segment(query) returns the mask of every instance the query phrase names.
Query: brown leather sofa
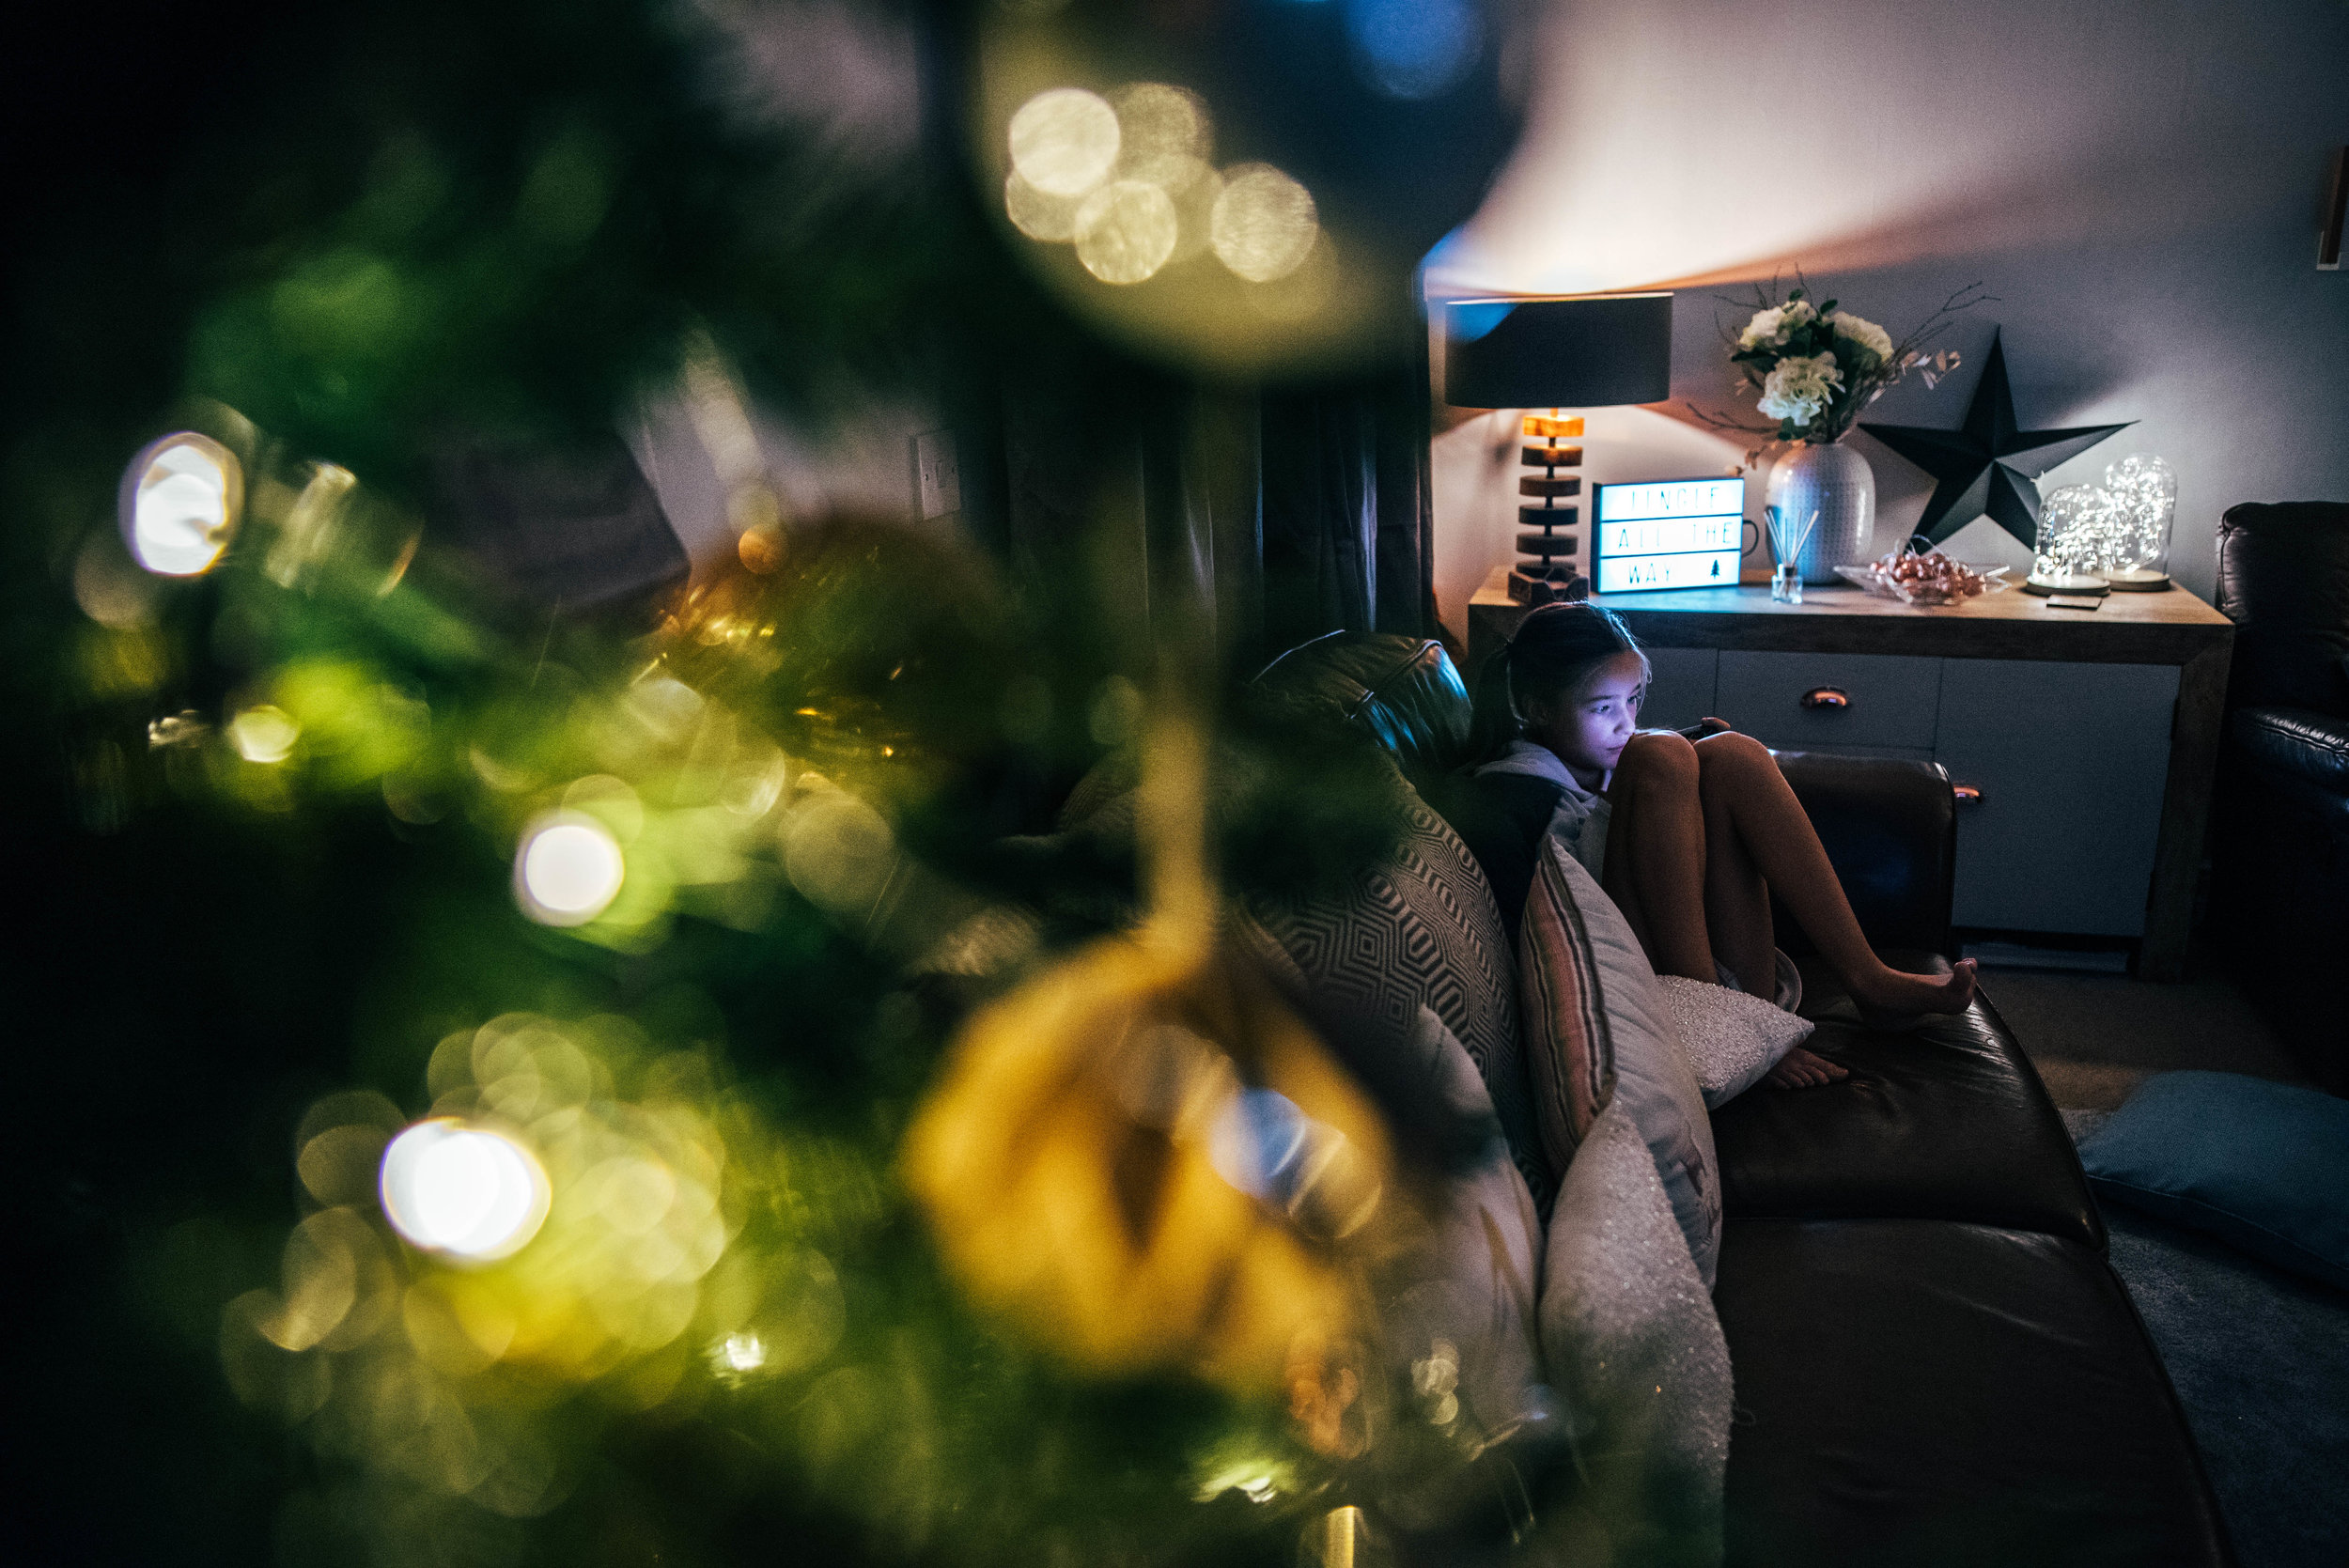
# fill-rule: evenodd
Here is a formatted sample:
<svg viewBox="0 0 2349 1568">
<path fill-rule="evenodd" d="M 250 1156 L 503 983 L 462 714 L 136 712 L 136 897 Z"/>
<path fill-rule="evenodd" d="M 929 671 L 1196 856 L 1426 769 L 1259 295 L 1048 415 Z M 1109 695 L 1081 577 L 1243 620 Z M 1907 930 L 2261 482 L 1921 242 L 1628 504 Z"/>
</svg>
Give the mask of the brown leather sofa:
<svg viewBox="0 0 2349 1568">
<path fill-rule="evenodd" d="M 1726 1482 L 1727 1561 L 1755 1568 L 1840 1568 L 1843 1565 L 2204 1565 L 2232 1560 L 2214 1498 L 2165 1370 L 2105 1251 L 2106 1234 L 2065 1127 L 2035 1072 L 1987 994 L 1968 1013 L 1896 1034 L 1871 1032 L 1816 960 L 1801 957 L 1813 1048 L 1850 1068 L 1850 1077 L 1822 1090 L 1750 1092 L 1714 1113 L 1727 1218 L 1715 1303 L 1732 1355 L 1737 1409 Z M 1781 757 L 1880 952 L 1919 972 L 1947 968 L 1954 808 L 1947 775 L 1935 764 L 1787 753 Z M 1482 806 L 1455 772 L 1467 736 L 1468 693 L 1438 643 L 1343 633 L 1291 652 L 1259 677 L 1259 688 L 1332 706 L 1382 742 L 1477 856 L 1490 885 L 1521 897 L 1530 846 L 1517 825 Z"/>
</svg>

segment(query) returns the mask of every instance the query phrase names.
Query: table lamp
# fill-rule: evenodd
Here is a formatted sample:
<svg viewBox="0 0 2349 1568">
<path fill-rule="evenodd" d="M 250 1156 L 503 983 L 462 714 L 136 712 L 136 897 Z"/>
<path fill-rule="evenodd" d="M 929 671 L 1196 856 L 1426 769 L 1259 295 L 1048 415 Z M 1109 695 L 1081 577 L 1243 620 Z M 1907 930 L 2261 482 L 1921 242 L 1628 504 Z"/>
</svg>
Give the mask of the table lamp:
<svg viewBox="0 0 2349 1568">
<path fill-rule="evenodd" d="M 1562 416 L 1562 409 L 1660 402 L 1670 395 L 1671 293 L 1662 291 L 1614 295 L 1497 297 L 1447 302 L 1443 307 L 1447 403 L 1463 408 L 1548 410 L 1525 414 L 1517 547 L 1520 558 L 1509 573 L 1509 596 L 1529 605 L 1586 598 L 1590 584 L 1571 560 L 1579 553 L 1579 506 L 1558 503 L 1580 496 L 1581 476 L 1557 471 L 1581 467 L 1582 448 L 1559 442 L 1582 436 L 1583 420 Z"/>
</svg>

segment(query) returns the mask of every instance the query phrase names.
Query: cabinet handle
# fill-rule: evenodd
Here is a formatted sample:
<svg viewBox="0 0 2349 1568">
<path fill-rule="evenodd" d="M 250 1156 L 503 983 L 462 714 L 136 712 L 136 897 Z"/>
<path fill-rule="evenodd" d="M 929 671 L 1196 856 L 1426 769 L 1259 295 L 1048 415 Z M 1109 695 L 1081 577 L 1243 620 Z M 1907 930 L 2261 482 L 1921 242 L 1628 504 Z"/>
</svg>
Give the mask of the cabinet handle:
<svg viewBox="0 0 2349 1568">
<path fill-rule="evenodd" d="M 1843 690 L 1828 686 L 1822 686 L 1805 692 L 1799 700 L 1800 706 L 1807 709 L 1843 710 L 1850 706 L 1850 698 Z"/>
<path fill-rule="evenodd" d="M 1982 790 L 1977 786 L 1961 784 L 1952 784 L 1952 793 L 1957 805 L 1969 805 L 1980 804 L 1983 799 Z"/>
</svg>

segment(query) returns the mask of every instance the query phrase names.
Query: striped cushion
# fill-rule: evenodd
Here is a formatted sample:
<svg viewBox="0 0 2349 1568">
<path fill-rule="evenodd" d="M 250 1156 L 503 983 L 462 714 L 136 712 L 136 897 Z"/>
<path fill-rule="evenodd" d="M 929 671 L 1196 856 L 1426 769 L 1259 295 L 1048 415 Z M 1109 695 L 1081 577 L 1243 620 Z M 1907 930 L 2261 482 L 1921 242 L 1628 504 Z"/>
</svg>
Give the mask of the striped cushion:
<svg viewBox="0 0 2349 1568">
<path fill-rule="evenodd" d="M 1546 838 L 1533 858 L 1534 873 L 1525 904 L 1518 939 L 1518 972 L 1522 1038 L 1544 1153 L 1552 1168 L 1563 1172 L 1615 1089 L 1615 1056 L 1598 959 L 1556 843 Z"/>
<path fill-rule="evenodd" d="M 1709 1289 L 1714 1280 L 1723 1220 L 1716 1149 L 1699 1082 L 1689 1067 L 1654 970 L 1624 916 L 1569 849 L 1552 834 L 1536 856 L 1538 871 L 1521 927 L 1522 972 L 1548 977 L 1542 995 L 1527 994 L 1526 1056 L 1543 1129 L 1563 1139 L 1583 1140 L 1602 1106 L 1626 1112 L 1646 1141 L 1699 1274 Z"/>
</svg>

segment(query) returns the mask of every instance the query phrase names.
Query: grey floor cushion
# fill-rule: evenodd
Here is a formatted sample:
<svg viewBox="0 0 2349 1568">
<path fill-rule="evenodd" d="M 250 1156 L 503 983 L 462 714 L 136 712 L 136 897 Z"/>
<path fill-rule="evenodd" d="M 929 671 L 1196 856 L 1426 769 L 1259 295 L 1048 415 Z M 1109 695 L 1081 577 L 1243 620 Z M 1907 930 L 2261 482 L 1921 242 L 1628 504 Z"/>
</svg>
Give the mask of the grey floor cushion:
<svg viewBox="0 0 2349 1568">
<path fill-rule="evenodd" d="M 2125 1103 L 2079 1144 L 2081 1162 L 2096 1195 L 2221 1238 L 2276 1265 L 2349 1291 L 2349 1102 L 2312 1089 L 2230 1073 L 2180 1071 L 2152 1075 Z"/>
</svg>

